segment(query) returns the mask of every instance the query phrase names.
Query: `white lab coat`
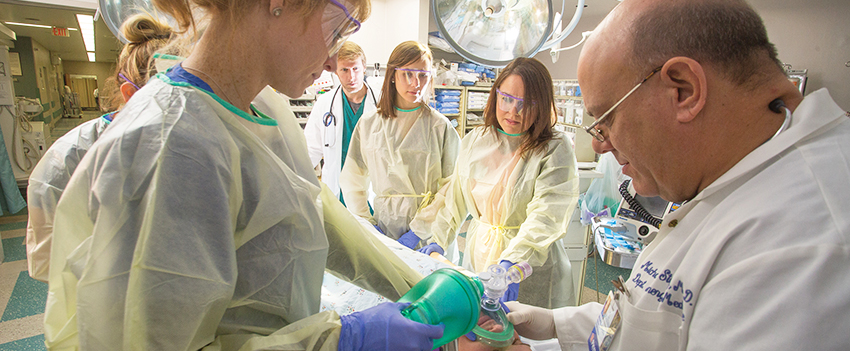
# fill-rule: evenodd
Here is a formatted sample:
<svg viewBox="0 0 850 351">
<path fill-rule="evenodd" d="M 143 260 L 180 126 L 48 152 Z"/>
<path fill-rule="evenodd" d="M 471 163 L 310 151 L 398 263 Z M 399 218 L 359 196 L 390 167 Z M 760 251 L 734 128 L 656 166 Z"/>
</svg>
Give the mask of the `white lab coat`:
<svg viewBox="0 0 850 351">
<path fill-rule="evenodd" d="M 655 240 L 642 252 L 626 284 L 631 293 L 628 303 L 620 303 L 623 323 L 611 350 L 849 350 L 850 342 L 847 333 L 850 328 L 850 295 L 847 288 L 850 277 L 850 219 L 846 212 L 850 205 L 850 120 L 824 88 L 807 96 L 795 110 L 790 128 L 756 149 L 678 210 L 666 216 Z M 595 304 L 555 310 L 556 328 L 563 350 L 573 345 L 587 345 L 587 339 L 602 306 Z"/>
<path fill-rule="evenodd" d="M 330 91 L 318 97 L 309 116 L 304 131 L 307 142 L 309 156 L 314 168 L 324 158 L 321 179 L 337 197 L 340 193 L 339 182 L 341 167 L 342 140 L 344 117 L 343 106 L 344 100 L 342 86 L 337 86 Z M 377 91 L 373 90 L 368 83 L 364 83 L 367 93 L 363 101 L 363 111 L 361 118 L 371 115 L 377 110 L 376 101 L 380 100 L 380 85 Z M 336 123 L 326 127 L 323 122 L 325 116 L 331 109 L 336 119 Z M 330 105 L 333 100 L 333 106 Z"/>
</svg>

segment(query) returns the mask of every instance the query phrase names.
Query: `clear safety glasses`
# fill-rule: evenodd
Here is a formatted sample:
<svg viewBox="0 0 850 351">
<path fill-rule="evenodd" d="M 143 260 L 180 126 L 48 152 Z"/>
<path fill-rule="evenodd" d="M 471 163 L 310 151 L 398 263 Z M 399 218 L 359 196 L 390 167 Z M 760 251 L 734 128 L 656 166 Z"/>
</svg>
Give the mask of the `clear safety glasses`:
<svg viewBox="0 0 850 351">
<path fill-rule="evenodd" d="M 498 89 L 495 90 L 499 96 L 497 98 L 497 105 L 499 109 L 505 112 L 510 112 L 515 105 L 517 113 L 521 113 L 522 110 L 525 104 L 524 99 L 507 94 L 503 92 Z"/>
<path fill-rule="evenodd" d="M 358 31 L 362 24 L 350 14 L 346 6 L 341 3 L 337 0 L 328 0 L 333 6 L 326 6 L 323 13 L 322 22 L 322 29 L 329 52 L 329 56 L 335 55 L 339 50 L 343 43 L 347 40 L 349 36 Z"/>
<path fill-rule="evenodd" d="M 400 76 L 399 79 L 404 78 L 408 85 L 425 85 L 431 78 L 431 72 L 427 70 L 410 69 L 400 68 L 395 68 L 395 70 L 398 74 Z"/>
<path fill-rule="evenodd" d="M 118 74 L 120 78 L 121 78 L 132 85 L 138 90 L 142 89 L 123 74 L 124 73 L 119 72 Z"/>
</svg>

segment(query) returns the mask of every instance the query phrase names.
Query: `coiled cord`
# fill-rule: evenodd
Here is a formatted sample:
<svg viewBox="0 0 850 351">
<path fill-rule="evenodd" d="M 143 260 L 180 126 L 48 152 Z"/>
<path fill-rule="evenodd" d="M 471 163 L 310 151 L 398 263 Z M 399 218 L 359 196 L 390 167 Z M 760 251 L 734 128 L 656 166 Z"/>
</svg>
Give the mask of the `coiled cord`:
<svg viewBox="0 0 850 351">
<path fill-rule="evenodd" d="M 630 182 L 629 178 L 620 184 L 619 191 L 622 196 L 630 206 L 633 211 L 646 222 L 652 225 L 657 228 L 661 228 L 660 227 L 662 220 L 653 216 L 629 193 L 628 189 Z"/>
</svg>

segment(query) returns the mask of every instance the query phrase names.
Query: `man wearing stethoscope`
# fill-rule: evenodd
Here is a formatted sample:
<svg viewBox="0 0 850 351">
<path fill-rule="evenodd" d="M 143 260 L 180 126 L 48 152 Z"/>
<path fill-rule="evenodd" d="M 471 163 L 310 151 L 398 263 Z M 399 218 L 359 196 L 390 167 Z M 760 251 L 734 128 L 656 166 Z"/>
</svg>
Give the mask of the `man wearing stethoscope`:
<svg viewBox="0 0 850 351">
<path fill-rule="evenodd" d="M 314 167 L 320 164 L 320 160 L 324 159 L 321 176 L 321 180 L 343 201 L 339 186 L 339 176 L 347 154 L 352 132 L 361 116 L 370 114 L 376 110 L 377 102 L 379 98 L 365 81 L 366 57 L 361 47 L 349 40 L 339 49 L 336 72 L 341 84 L 319 97 L 314 105 L 304 130 L 308 147 L 308 153 Z"/>
</svg>

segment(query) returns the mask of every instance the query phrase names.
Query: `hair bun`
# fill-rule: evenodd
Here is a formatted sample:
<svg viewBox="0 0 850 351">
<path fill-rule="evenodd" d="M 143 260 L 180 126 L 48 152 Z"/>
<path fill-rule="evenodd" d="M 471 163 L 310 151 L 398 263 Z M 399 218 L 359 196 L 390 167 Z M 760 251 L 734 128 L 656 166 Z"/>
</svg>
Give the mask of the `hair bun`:
<svg viewBox="0 0 850 351">
<path fill-rule="evenodd" d="M 131 17 L 124 22 L 121 29 L 123 36 L 132 44 L 139 45 L 151 40 L 166 40 L 170 38 L 172 33 L 172 28 L 168 25 L 162 22 L 156 20 L 148 14 L 144 13 L 140 13 Z"/>
</svg>

